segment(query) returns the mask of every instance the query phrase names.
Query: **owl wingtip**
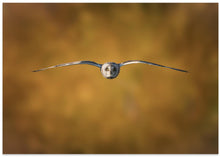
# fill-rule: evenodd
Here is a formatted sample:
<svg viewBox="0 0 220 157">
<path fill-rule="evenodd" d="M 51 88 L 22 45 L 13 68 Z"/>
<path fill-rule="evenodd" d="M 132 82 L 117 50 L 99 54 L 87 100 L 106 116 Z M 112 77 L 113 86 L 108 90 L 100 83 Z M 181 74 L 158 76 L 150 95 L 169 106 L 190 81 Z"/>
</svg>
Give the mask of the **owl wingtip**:
<svg viewBox="0 0 220 157">
<path fill-rule="evenodd" d="M 37 72 L 41 70 L 39 70 L 34 70 L 31 72 Z"/>
</svg>

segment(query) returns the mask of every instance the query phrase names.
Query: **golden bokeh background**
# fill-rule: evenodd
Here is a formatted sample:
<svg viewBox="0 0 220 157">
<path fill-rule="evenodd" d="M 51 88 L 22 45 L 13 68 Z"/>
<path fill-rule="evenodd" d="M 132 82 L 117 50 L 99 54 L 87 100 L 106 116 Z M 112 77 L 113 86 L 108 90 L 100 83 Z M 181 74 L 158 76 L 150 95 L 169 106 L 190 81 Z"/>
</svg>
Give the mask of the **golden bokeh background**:
<svg viewBox="0 0 220 157">
<path fill-rule="evenodd" d="M 180 4 L 153 4 L 149 3 L 141 4 L 76 4 L 56 4 L 50 3 L 46 4 L 4 3 L 3 8 L 3 153 L 27 154 L 44 153 L 87 153 L 91 154 L 96 153 L 142 153 L 146 154 L 158 153 L 218 153 L 218 4 Z M 81 60 L 91 60 L 102 64 L 109 61 L 119 63 L 128 60 L 144 60 L 181 69 L 187 70 L 191 73 L 184 73 L 164 68 L 141 64 L 135 64 L 122 67 L 120 74 L 116 79 L 110 80 L 104 78 L 97 67 L 82 65 L 63 67 L 35 73 L 32 70 L 63 63 Z"/>
</svg>

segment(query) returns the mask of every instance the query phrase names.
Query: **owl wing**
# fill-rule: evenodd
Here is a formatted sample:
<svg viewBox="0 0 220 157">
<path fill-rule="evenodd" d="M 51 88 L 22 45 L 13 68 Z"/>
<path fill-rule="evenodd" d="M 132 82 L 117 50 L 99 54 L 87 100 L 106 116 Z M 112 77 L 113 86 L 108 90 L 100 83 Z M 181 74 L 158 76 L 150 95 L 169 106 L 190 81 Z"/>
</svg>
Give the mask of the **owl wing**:
<svg viewBox="0 0 220 157">
<path fill-rule="evenodd" d="M 91 65 L 101 68 L 102 65 L 92 61 L 74 61 L 76 62 L 65 63 L 61 64 L 48 67 L 37 70 L 32 71 L 35 72 L 36 72 L 45 70 L 58 67 L 68 66 L 72 65 L 85 64 Z"/>
<path fill-rule="evenodd" d="M 188 72 L 184 70 L 183 70 L 170 67 L 158 64 L 150 62 L 138 60 L 129 60 L 131 61 L 122 62 L 120 65 L 120 67 L 125 65 L 138 63 L 142 63 L 151 65 L 158 66 L 171 69 L 183 72 Z"/>
</svg>

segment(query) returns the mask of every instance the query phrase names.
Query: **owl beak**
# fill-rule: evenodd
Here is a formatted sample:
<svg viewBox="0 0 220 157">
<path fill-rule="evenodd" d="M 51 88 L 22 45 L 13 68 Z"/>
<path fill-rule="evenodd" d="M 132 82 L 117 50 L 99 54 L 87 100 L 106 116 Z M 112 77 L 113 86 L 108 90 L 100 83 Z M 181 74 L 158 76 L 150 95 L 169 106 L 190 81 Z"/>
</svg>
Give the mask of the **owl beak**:
<svg viewBox="0 0 220 157">
<path fill-rule="evenodd" d="M 114 68 L 110 67 L 110 72 L 111 76 L 113 73 L 113 69 Z"/>
</svg>

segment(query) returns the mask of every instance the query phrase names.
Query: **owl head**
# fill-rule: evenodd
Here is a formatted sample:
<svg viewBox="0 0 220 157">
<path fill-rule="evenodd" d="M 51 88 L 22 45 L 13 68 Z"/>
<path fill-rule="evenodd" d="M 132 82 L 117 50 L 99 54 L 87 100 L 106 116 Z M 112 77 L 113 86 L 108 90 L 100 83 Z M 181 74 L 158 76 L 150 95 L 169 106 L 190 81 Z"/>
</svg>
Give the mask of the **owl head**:
<svg viewBox="0 0 220 157">
<path fill-rule="evenodd" d="M 101 72 L 104 77 L 108 79 L 112 79 L 116 77 L 117 77 L 120 71 L 120 65 L 113 62 L 110 62 L 103 64 L 101 68 Z"/>
</svg>

